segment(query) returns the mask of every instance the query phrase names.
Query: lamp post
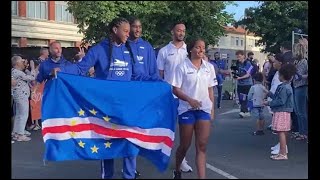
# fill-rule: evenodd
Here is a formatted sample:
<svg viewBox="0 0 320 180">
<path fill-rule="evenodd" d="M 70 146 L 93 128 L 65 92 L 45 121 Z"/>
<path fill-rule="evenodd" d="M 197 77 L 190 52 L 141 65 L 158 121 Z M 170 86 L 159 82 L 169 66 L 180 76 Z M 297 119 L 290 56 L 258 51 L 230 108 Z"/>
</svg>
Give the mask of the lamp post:
<svg viewBox="0 0 320 180">
<path fill-rule="evenodd" d="M 246 49 L 247 45 L 247 34 L 246 25 L 244 25 L 245 34 L 244 37 L 244 54 L 248 54 L 246 53 L 247 47 Z"/>
<path fill-rule="evenodd" d="M 243 25 L 244 31 L 245 29 L 244 40 L 244 52 L 246 55 L 247 47 L 247 28 L 246 30 L 247 26 L 245 25 Z M 245 19 L 247 18 L 247 7 L 244 11 L 244 15 L 243 15 L 238 19 L 241 20 L 242 18 Z"/>
</svg>

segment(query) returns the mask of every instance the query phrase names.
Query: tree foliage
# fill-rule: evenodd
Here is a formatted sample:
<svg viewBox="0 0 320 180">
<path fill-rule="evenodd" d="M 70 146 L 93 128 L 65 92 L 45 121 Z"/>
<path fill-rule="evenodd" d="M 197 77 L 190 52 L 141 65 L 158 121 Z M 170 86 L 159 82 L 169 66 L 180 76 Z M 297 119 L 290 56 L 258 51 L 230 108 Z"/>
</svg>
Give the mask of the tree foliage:
<svg viewBox="0 0 320 180">
<path fill-rule="evenodd" d="M 155 46 L 160 46 L 167 43 L 171 40 L 171 36 L 170 29 L 173 23 L 177 21 L 182 21 L 186 23 L 187 29 L 187 40 L 198 37 L 203 38 L 208 43 L 213 44 L 217 42 L 218 38 L 224 34 L 223 26 L 230 23 L 234 22 L 231 14 L 223 11 L 228 4 L 232 4 L 232 1 L 178 1 L 68 1 L 68 9 L 73 15 L 78 23 L 79 31 L 84 34 L 83 42 L 88 43 L 98 42 L 107 36 L 107 25 L 114 17 L 124 17 L 135 16 L 141 19 L 143 26 L 143 37 Z"/>
<path fill-rule="evenodd" d="M 266 52 L 272 52 L 276 53 L 279 52 L 280 43 L 284 41 L 291 41 L 292 37 L 292 31 L 299 29 L 305 34 L 308 34 L 308 1 L 261 1 L 261 5 L 255 8 L 250 8 L 246 10 L 246 17 L 235 24 L 236 26 L 241 25 L 245 25 L 249 32 L 252 32 L 258 36 L 262 37 L 258 44 L 263 44 L 267 47 L 263 50 Z"/>
</svg>

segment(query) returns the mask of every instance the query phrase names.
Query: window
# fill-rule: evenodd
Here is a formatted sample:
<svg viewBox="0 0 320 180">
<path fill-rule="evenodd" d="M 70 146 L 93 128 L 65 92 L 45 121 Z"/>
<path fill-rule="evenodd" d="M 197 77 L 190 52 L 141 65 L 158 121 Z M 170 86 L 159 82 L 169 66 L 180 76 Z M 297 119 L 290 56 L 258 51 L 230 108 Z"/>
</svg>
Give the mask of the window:
<svg viewBox="0 0 320 180">
<path fill-rule="evenodd" d="M 71 13 L 70 14 L 68 10 L 67 9 L 67 3 L 59 1 L 55 1 L 55 14 L 56 18 L 55 16 L 56 21 L 62 22 L 66 22 L 73 23 L 74 21 L 73 22 L 73 17 Z"/>
<path fill-rule="evenodd" d="M 11 8 L 11 13 L 13 16 L 17 16 L 18 14 L 18 1 L 11 1 L 11 6 L 12 10 Z"/>
<path fill-rule="evenodd" d="M 27 46 L 30 47 L 48 47 L 48 40 L 40 39 L 28 39 L 27 42 Z"/>
<path fill-rule="evenodd" d="M 27 1 L 27 16 L 28 18 L 41 19 L 47 19 L 48 14 L 47 1 Z"/>
<path fill-rule="evenodd" d="M 254 39 L 249 39 L 249 47 L 254 47 Z"/>
<path fill-rule="evenodd" d="M 19 39 L 21 38 L 13 37 L 11 39 L 11 46 L 14 47 L 18 47 L 19 45 Z"/>
<path fill-rule="evenodd" d="M 235 44 L 235 37 L 231 36 L 231 46 L 234 46 Z"/>
<path fill-rule="evenodd" d="M 241 41 L 241 48 L 243 45 L 243 39 L 241 39 L 240 43 Z"/>
<path fill-rule="evenodd" d="M 239 37 L 236 37 L 236 43 L 235 41 L 236 46 L 239 46 Z"/>
<path fill-rule="evenodd" d="M 254 45 L 255 47 L 258 46 L 258 40 L 255 40 L 255 44 Z"/>
<path fill-rule="evenodd" d="M 219 40 L 219 46 L 225 46 L 225 37 L 221 37 Z"/>
<path fill-rule="evenodd" d="M 70 41 L 59 41 L 61 45 L 61 47 L 74 47 L 74 42 Z"/>
</svg>

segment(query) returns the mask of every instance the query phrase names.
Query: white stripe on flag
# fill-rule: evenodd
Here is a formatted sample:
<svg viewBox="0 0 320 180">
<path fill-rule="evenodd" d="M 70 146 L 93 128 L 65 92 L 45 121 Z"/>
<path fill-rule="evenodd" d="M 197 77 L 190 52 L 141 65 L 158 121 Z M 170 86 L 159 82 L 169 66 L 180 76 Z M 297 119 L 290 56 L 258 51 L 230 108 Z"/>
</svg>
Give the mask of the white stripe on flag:
<svg viewBox="0 0 320 180">
<path fill-rule="evenodd" d="M 163 143 L 154 143 L 141 141 L 137 139 L 133 138 L 128 138 L 126 139 L 137 145 L 145 149 L 152 150 L 157 150 L 161 149 L 161 152 L 168 156 L 170 156 L 172 147 L 171 149 L 170 147 Z"/>
<path fill-rule="evenodd" d="M 94 124 L 107 128 L 112 128 L 113 130 L 113 125 L 116 125 L 118 131 L 119 130 L 124 130 L 135 133 L 147 135 L 152 136 L 165 136 L 169 137 L 173 142 L 174 140 L 174 132 L 169 129 L 165 128 L 156 128 L 144 129 L 137 127 L 130 127 L 121 125 L 117 125 L 109 122 L 107 122 L 102 119 L 95 117 L 87 117 L 83 118 L 79 117 L 73 117 L 71 118 L 57 118 L 49 119 L 45 120 L 42 124 L 42 129 L 49 127 L 58 126 L 71 125 L 71 121 L 76 123 L 72 125 L 83 124 Z"/>
</svg>

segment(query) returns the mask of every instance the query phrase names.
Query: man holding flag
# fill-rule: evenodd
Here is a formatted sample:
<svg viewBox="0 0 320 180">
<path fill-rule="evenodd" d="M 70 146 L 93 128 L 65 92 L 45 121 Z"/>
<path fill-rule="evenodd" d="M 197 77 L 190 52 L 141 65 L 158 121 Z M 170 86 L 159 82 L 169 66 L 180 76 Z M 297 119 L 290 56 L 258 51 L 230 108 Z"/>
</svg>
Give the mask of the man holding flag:
<svg viewBox="0 0 320 180">
<path fill-rule="evenodd" d="M 151 80 L 155 81 L 160 79 L 157 72 L 151 73 L 155 69 L 157 69 L 155 62 L 148 66 L 149 63 L 145 63 L 141 69 L 141 63 L 138 63 L 136 59 L 137 56 L 136 51 L 132 51 L 128 41 L 127 40 L 129 36 L 130 28 L 129 22 L 123 18 L 115 18 L 109 25 L 109 38 L 92 47 L 79 63 L 53 69 L 53 75 L 57 75 L 57 71 L 65 72 L 70 74 L 85 75 L 90 68 L 94 66 L 97 80 L 98 79 L 120 81 L 143 80 Z M 127 155 L 117 155 L 124 157 L 123 166 L 123 178 L 128 179 L 132 179 L 136 178 L 135 174 L 136 166 L 136 159 L 135 155 L 139 154 L 138 150 L 131 150 L 137 148 L 132 145 L 127 145 Z M 113 177 L 113 166 L 114 162 L 113 159 L 106 159 L 102 161 L 101 167 L 102 179 L 109 179 Z M 150 157 L 151 161 L 155 162 L 147 151 L 146 151 L 139 149 L 141 154 L 141 150 L 146 158 Z M 131 140 L 136 145 L 140 143 L 135 138 L 126 138 Z M 155 61 L 155 59 L 150 59 L 146 58 L 145 62 Z M 110 118 L 107 116 L 102 119 L 110 121 Z M 117 121 L 120 122 L 125 122 L 124 118 Z M 123 134 L 117 134 L 111 136 L 114 137 Z M 106 147 L 112 145 L 107 142 Z M 161 144 L 155 144 L 156 147 L 161 146 Z M 106 102 L 107 103 L 111 102 L 110 98 Z M 108 133 L 114 132 L 111 129 Z M 129 135 L 134 131 L 130 130 Z M 130 124 L 134 124 L 138 122 L 133 122 Z M 91 113 L 96 111 L 93 109 Z M 132 129 L 136 130 L 136 126 Z M 148 129 L 152 132 L 156 131 Z M 129 107 L 128 111 L 132 110 Z M 116 84 L 116 82 L 112 82 L 111 83 Z M 121 104 L 123 102 L 116 102 Z M 83 114 L 85 112 L 79 111 Z M 127 129 L 132 127 L 128 126 Z M 150 57 L 156 57 L 154 55 Z M 117 98 L 121 98 L 118 95 Z M 173 122 L 168 124 L 174 124 Z M 113 126 L 117 126 L 114 123 Z M 174 139 L 174 131 L 173 133 L 173 137 Z M 170 144 L 170 140 L 168 144 Z"/>
</svg>

